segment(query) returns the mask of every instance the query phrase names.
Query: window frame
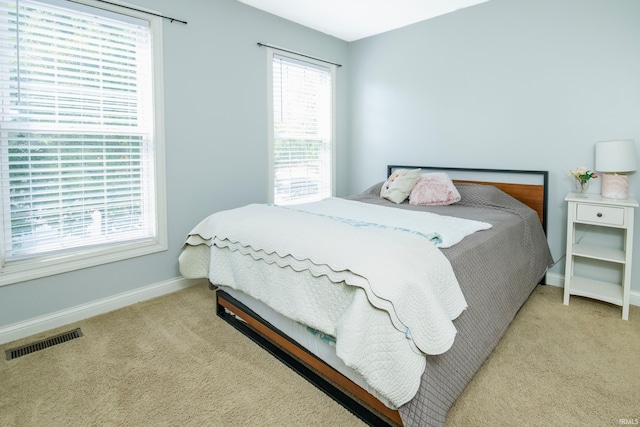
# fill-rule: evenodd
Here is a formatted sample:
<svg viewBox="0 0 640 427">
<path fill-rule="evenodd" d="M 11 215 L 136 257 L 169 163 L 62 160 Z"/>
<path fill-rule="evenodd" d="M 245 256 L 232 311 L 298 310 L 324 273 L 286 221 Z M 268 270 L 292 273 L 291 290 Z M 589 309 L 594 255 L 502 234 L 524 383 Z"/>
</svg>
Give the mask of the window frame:
<svg viewBox="0 0 640 427">
<path fill-rule="evenodd" d="M 151 44 L 152 102 L 153 117 L 151 166 L 154 170 L 153 174 L 155 191 L 154 195 L 155 235 L 148 238 L 120 242 L 99 244 L 51 252 L 26 258 L 6 261 L 3 247 L 0 253 L 0 286 L 6 285 L 91 267 L 168 250 L 165 166 L 164 118 L 162 38 L 162 18 L 115 5 L 89 0 L 73 0 L 83 6 L 88 6 L 94 9 L 102 9 L 122 15 L 128 16 L 147 21 L 149 25 Z M 73 3 L 69 3 L 67 7 L 73 9 Z M 4 206 L 0 204 L 0 209 L 4 210 Z"/>
<path fill-rule="evenodd" d="M 336 192 L 336 149 L 337 145 L 336 140 L 336 108 L 337 66 L 333 64 L 311 58 L 305 55 L 300 55 L 288 50 L 281 50 L 276 47 L 266 47 L 267 56 L 267 89 L 268 133 L 268 175 L 267 179 L 268 185 L 268 203 L 274 203 L 275 195 L 275 173 L 274 169 L 275 155 L 274 112 L 273 102 L 274 96 L 273 91 L 274 87 L 273 82 L 273 61 L 275 55 L 290 58 L 304 63 L 308 63 L 325 68 L 329 69 L 331 80 L 331 128 L 330 132 L 331 144 L 330 142 L 331 150 L 330 170 L 331 178 L 331 197 L 335 196 Z"/>
</svg>

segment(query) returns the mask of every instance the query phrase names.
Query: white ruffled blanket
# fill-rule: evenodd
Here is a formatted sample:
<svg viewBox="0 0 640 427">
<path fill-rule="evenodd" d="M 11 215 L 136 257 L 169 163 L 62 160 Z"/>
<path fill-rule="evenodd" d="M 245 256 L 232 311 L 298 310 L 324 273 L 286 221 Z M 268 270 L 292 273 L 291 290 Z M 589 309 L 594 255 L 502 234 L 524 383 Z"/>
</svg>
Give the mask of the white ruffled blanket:
<svg viewBox="0 0 640 427">
<path fill-rule="evenodd" d="M 445 244 L 461 240 L 464 236 L 479 230 L 489 228 L 489 224 L 419 212 L 400 210 L 339 199 L 327 199 L 320 202 L 289 207 L 256 204 L 213 214 L 196 226 L 189 235 L 185 245 L 225 248 L 277 265 L 329 278 L 334 284 L 343 282 L 360 290 L 351 294 L 349 302 L 333 305 L 340 313 L 334 313 L 335 324 L 327 325 L 314 318 L 314 310 L 296 310 L 295 319 L 336 337 L 336 351 L 347 365 L 359 371 L 371 385 L 398 407 L 410 400 L 417 391 L 424 366 L 424 354 L 441 354 L 450 348 L 457 332 L 452 322 L 467 306 L 449 262 L 432 242 L 435 235 Z M 243 291 L 257 298 L 278 300 L 278 293 L 292 292 L 286 286 L 268 290 L 270 295 L 264 296 L 264 283 L 254 283 L 260 291 L 253 292 L 243 284 Z M 197 265 L 202 259 L 189 260 L 184 250 L 180 260 L 182 274 L 188 277 L 201 276 L 205 269 L 191 268 L 190 263 Z M 207 277 L 212 283 L 225 284 L 227 272 L 216 272 L 216 266 L 220 267 L 212 252 Z"/>
</svg>

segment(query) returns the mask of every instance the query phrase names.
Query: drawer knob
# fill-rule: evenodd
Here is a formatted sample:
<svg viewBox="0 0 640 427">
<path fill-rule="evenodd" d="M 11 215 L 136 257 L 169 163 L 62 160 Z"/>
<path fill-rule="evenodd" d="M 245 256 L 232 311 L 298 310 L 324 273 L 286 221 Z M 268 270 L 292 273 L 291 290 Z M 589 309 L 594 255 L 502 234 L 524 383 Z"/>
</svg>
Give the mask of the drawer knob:
<svg viewBox="0 0 640 427">
<path fill-rule="evenodd" d="M 598 214 L 597 212 L 597 217 L 601 218 L 603 215 L 603 214 L 599 212 Z"/>
</svg>

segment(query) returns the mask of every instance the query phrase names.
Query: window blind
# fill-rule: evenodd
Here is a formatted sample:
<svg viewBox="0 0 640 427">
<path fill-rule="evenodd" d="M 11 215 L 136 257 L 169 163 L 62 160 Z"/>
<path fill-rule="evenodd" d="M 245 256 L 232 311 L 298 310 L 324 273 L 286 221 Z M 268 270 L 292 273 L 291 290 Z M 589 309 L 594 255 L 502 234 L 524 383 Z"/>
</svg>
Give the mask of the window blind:
<svg viewBox="0 0 640 427">
<path fill-rule="evenodd" d="M 1 172 L 3 252 L 6 261 L 48 252 L 155 236 L 153 149 L 152 61 L 150 33 L 147 21 L 89 8 L 44 1 L 0 1 L 0 164 Z"/>
<path fill-rule="evenodd" d="M 281 204 L 299 203 L 314 201 L 331 196 L 332 186 L 332 158 L 331 147 L 332 123 L 332 80 L 330 68 L 284 56 L 273 55 L 273 104 L 274 138 L 274 203 Z"/>
</svg>

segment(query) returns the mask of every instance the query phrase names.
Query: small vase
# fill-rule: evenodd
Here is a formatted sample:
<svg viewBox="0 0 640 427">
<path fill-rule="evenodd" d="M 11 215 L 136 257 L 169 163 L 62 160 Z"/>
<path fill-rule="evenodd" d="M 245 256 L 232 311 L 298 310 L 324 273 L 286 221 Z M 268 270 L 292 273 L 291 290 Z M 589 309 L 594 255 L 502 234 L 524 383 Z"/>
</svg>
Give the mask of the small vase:
<svg viewBox="0 0 640 427">
<path fill-rule="evenodd" d="M 576 179 L 576 192 L 581 193 L 586 193 L 588 190 L 589 186 L 589 182 L 587 181 L 583 181 L 578 179 L 577 181 Z"/>
</svg>

